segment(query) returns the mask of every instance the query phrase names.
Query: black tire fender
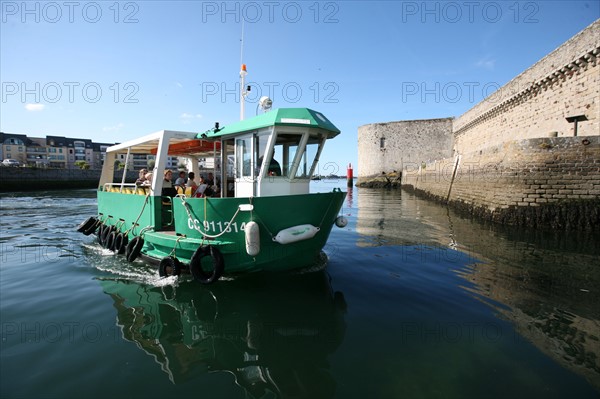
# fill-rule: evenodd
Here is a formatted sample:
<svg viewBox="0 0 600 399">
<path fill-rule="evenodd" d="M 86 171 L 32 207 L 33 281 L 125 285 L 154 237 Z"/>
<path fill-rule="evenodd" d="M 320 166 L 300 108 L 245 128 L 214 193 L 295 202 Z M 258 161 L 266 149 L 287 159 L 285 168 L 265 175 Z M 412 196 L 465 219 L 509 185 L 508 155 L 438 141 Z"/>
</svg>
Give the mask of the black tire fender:
<svg viewBox="0 0 600 399">
<path fill-rule="evenodd" d="M 109 226 L 105 225 L 101 235 L 102 236 L 102 240 L 101 244 L 106 248 L 108 247 L 108 238 L 111 233 L 115 230 L 114 226 Z"/>
<path fill-rule="evenodd" d="M 123 233 L 120 233 L 116 235 L 114 246 L 114 250 L 119 254 L 123 254 L 125 253 L 128 242 L 128 236 Z"/>
<path fill-rule="evenodd" d="M 77 231 L 83 233 L 96 223 L 97 219 L 94 217 L 89 217 L 84 221 L 77 227 Z"/>
<path fill-rule="evenodd" d="M 133 262 L 139 255 L 140 254 L 144 244 L 144 240 L 139 236 L 135 236 L 127 245 L 126 250 L 126 257 L 128 262 Z"/>
<path fill-rule="evenodd" d="M 104 238 L 103 240 L 104 234 L 104 230 L 108 228 L 108 226 L 104 224 L 101 224 L 97 232 L 97 237 L 98 243 L 102 246 L 104 246 Z"/>
<path fill-rule="evenodd" d="M 190 271 L 194 278 L 194 279 L 203 284 L 209 284 L 218 280 L 222 275 L 224 271 L 224 259 L 222 254 L 218 248 L 210 245 L 202 247 L 200 247 L 195 251 L 190 261 Z M 212 260 L 213 267 L 211 271 L 205 271 L 202 267 L 202 259 L 208 256 Z"/>
<path fill-rule="evenodd" d="M 161 277 L 176 276 L 180 275 L 181 271 L 181 262 L 177 259 L 171 256 L 169 256 L 162 259 L 159 264 L 159 274 Z"/>
<path fill-rule="evenodd" d="M 103 224 L 98 220 L 96 219 L 95 223 L 93 224 L 87 229 L 83 231 L 83 234 L 87 236 L 91 235 L 91 234 L 96 232 L 96 230 Z"/>
<path fill-rule="evenodd" d="M 116 228 L 109 233 L 109 234 L 106 240 L 106 248 L 112 251 L 116 251 L 115 247 L 117 232 Z"/>
</svg>

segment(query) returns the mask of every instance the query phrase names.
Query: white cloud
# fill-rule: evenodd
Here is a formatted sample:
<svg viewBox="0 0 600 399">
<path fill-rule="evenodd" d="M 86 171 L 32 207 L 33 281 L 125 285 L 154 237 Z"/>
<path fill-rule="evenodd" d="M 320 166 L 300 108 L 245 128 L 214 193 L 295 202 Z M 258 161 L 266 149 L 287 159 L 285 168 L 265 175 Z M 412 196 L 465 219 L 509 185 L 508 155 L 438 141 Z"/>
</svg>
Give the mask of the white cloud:
<svg viewBox="0 0 600 399">
<path fill-rule="evenodd" d="M 490 59 L 488 56 L 477 61 L 475 64 L 476 67 L 483 68 L 490 70 L 494 69 L 496 61 L 494 59 Z"/>
<path fill-rule="evenodd" d="M 117 132 L 123 128 L 125 124 L 121 123 L 116 124 L 118 125 L 113 126 L 103 127 L 102 130 L 106 132 L 112 131 Z"/>
<path fill-rule="evenodd" d="M 30 103 L 25 105 L 25 109 L 28 111 L 32 112 L 41 111 L 45 108 L 45 105 L 43 104 L 32 104 Z"/>
<path fill-rule="evenodd" d="M 203 116 L 200 114 L 195 114 L 185 113 L 185 112 L 181 114 L 180 117 L 182 123 L 187 124 L 191 123 L 192 120 L 197 119 L 201 119 Z"/>
<path fill-rule="evenodd" d="M 175 82 L 176 86 L 178 86 L 180 88 L 184 87 L 183 86 L 180 82 Z"/>
</svg>

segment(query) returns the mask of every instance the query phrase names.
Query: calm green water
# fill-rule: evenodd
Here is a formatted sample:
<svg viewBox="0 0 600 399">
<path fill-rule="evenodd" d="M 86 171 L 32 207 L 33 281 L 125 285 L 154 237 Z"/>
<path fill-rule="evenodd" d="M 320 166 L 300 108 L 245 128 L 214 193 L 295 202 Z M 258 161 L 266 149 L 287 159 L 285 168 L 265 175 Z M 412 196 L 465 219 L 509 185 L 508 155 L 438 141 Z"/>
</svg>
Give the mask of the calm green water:
<svg viewBox="0 0 600 399">
<path fill-rule="evenodd" d="M 0 396 L 4 398 L 85 397 L 305 398 L 414 398 L 599 397 L 600 388 L 600 239 L 599 235 L 502 229 L 462 218 L 444 208 L 398 191 L 355 189 L 348 197 L 343 210 L 350 222 L 345 229 L 334 228 L 325 250 L 330 260 L 325 270 L 287 275 L 260 275 L 223 281 L 207 288 L 185 278 L 158 279 L 154 269 L 137 262 L 133 266 L 97 246 L 93 238 L 74 232 L 74 226 L 96 212 L 95 191 L 25 193 L 0 196 L 0 307 L 1 323 Z M 312 187 L 316 191 L 341 186 L 345 183 L 321 181 Z"/>
</svg>

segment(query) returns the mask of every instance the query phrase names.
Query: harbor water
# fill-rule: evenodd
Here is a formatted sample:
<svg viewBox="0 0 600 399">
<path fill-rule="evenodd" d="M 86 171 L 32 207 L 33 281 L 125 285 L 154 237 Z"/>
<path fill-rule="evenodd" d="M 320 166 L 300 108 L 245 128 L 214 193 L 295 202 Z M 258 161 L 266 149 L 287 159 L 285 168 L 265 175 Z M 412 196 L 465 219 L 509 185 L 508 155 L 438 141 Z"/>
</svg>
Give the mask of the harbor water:
<svg viewBox="0 0 600 399">
<path fill-rule="evenodd" d="M 94 238 L 74 231 L 79 222 L 96 213 L 95 190 L 0 194 L 0 314 L 1 318 L 0 391 L 1 398 L 203 397 L 208 398 L 508 398 L 598 398 L 600 391 L 600 234 L 516 229 L 483 223 L 457 214 L 447 208 L 399 190 L 355 188 L 349 192 L 341 212 L 350 220 L 345 228 L 334 228 L 324 251 L 329 261 L 295 273 L 230 277 L 209 286 L 200 285 L 187 276 L 159 278 L 154 267 L 137 261 L 132 264 L 99 246 Z M 344 179 L 313 182 L 312 191 L 327 191 L 347 185 Z"/>
</svg>

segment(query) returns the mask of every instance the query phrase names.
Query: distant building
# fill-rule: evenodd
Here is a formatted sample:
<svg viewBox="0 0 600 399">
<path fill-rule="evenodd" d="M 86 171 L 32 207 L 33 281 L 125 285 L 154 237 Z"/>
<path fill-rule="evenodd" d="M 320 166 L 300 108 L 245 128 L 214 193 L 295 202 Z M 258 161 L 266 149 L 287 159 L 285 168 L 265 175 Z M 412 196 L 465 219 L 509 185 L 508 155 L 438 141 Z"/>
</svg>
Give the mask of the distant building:
<svg viewBox="0 0 600 399">
<path fill-rule="evenodd" d="M 92 157 L 92 161 L 90 164 L 92 169 L 101 169 L 105 159 L 106 153 L 106 149 L 115 143 L 96 143 L 92 142 L 92 150 L 93 148 Z"/>
<path fill-rule="evenodd" d="M 26 163 L 29 165 L 39 167 L 49 167 L 49 162 L 48 155 L 46 145 L 46 138 L 38 138 L 30 137 L 29 140 L 30 141 L 26 147 Z"/>
<path fill-rule="evenodd" d="M 23 134 L 17 134 L 0 132 L 0 159 L 16 159 L 23 165 L 67 169 L 79 168 L 75 162 L 82 161 L 87 162 L 93 168 L 101 168 L 103 156 L 102 154 L 110 144 L 99 143 L 96 146 L 90 139 L 74 138 L 69 138 L 61 136 L 46 136 L 45 138 L 33 137 L 28 137 Z"/>
<path fill-rule="evenodd" d="M 79 168 L 75 163 L 79 161 L 84 161 L 91 165 L 92 165 L 93 151 L 92 141 L 90 139 L 70 138 L 59 136 L 47 136 L 46 139 L 47 145 L 56 156 L 53 167 L 63 167 L 69 169 Z M 57 153 L 53 152 L 55 148 L 58 152 Z"/>
<path fill-rule="evenodd" d="M 24 134 L 16 134 L 0 132 L 0 160 L 7 159 L 15 159 L 23 165 L 64 169 L 79 169 L 77 162 L 83 161 L 90 165 L 90 169 L 101 169 L 105 159 L 106 149 L 117 143 L 94 143 L 90 139 L 76 138 L 71 138 L 60 136 L 48 136 L 44 138 L 28 137 Z M 117 160 L 121 166 L 127 164 L 127 170 L 137 170 L 151 166 L 156 158 L 154 154 L 131 154 L 127 163 L 124 154 L 120 154 Z M 166 168 L 177 170 L 179 161 L 177 157 L 168 157 Z"/>
<path fill-rule="evenodd" d="M 14 134 L 4 133 L 0 132 L 1 153 L 2 159 L 14 159 L 18 161 L 22 164 L 26 164 L 26 147 L 29 140 L 26 135 L 22 134 Z"/>
</svg>

